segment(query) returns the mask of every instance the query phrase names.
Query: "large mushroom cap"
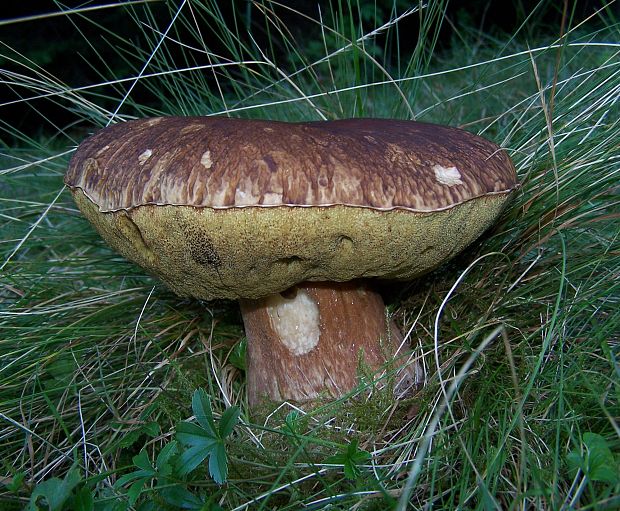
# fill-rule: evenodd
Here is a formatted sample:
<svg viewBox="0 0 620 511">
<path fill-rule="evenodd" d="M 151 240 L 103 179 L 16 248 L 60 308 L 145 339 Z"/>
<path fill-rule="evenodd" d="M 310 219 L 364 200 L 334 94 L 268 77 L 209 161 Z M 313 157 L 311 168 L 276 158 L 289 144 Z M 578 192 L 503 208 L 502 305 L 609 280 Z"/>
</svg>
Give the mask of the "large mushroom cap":
<svg viewBox="0 0 620 511">
<path fill-rule="evenodd" d="M 429 271 L 467 246 L 495 220 L 516 183 L 515 168 L 504 151 L 489 141 L 459 129 L 409 121 L 358 119 L 324 122 L 290 123 L 207 117 L 170 117 L 130 121 L 105 128 L 82 143 L 73 158 L 65 179 L 83 213 L 117 251 L 156 274 L 179 295 L 201 298 L 257 298 L 276 293 L 302 281 L 343 281 L 370 277 L 410 279 Z"/>
</svg>

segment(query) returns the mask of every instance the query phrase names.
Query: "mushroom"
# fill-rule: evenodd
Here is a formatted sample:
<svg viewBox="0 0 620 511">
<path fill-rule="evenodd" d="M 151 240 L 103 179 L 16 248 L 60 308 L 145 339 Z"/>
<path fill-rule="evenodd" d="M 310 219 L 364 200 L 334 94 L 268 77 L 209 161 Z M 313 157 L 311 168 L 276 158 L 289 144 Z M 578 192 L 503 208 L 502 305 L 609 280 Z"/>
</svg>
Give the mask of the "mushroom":
<svg viewBox="0 0 620 511">
<path fill-rule="evenodd" d="M 361 367 L 374 370 L 401 365 L 400 384 L 415 381 L 415 369 L 405 363 L 408 352 L 401 347 L 402 335 L 386 315 L 382 296 L 373 289 L 373 279 L 413 280 L 457 254 L 493 223 L 516 184 L 515 169 L 506 153 L 495 144 L 460 129 L 410 121 L 379 119 L 352 119 L 322 122 L 292 123 L 212 117 L 161 117 L 124 122 L 105 128 L 81 143 L 70 163 L 65 179 L 80 210 L 114 249 L 154 274 L 178 295 L 204 299 L 239 299 L 248 342 L 247 386 L 251 407 L 266 399 L 308 401 L 326 395 L 341 396 L 356 385 Z"/>
</svg>

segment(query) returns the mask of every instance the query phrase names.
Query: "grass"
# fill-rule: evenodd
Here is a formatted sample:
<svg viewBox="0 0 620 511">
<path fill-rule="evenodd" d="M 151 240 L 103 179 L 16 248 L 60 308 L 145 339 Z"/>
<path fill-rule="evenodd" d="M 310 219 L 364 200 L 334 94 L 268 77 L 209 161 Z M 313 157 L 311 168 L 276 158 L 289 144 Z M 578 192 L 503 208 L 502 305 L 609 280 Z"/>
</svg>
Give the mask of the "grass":
<svg viewBox="0 0 620 511">
<path fill-rule="evenodd" d="M 610 509 L 620 507 L 619 307 L 620 35 L 612 0 L 590 18 L 576 18 L 567 9 L 561 26 L 550 27 L 535 41 L 522 33 L 489 35 L 461 25 L 450 51 L 436 48 L 445 7 L 442 1 L 386 9 L 377 24 L 372 2 L 338 2 L 309 16 L 268 1 L 251 3 L 237 19 L 219 11 L 216 2 L 194 0 L 175 3 L 139 2 L 109 8 L 134 22 L 131 38 L 104 22 L 99 9 L 64 11 L 75 32 L 91 34 L 82 65 L 90 67 L 91 82 L 77 86 L 64 83 L 18 49 L 1 45 L 2 77 L 16 94 L 0 110 L 17 106 L 35 120 L 39 106 L 51 101 L 68 119 L 63 125 L 41 112 L 41 134 L 18 130 L 2 122 L 0 169 L 0 509 L 23 509 L 40 494 L 59 509 L 303 509 Z M 243 366 L 243 331 L 236 305 L 182 300 L 108 248 L 80 215 L 61 182 L 72 150 L 86 134 L 115 120 L 161 115 L 212 114 L 292 120 L 371 116 L 411 118 L 460 126 L 499 142 L 515 160 L 521 186 L 496 226 L 458 257 L 423 279 L 391 288 L 390 308 L 425 368 L 425 387 L 415 398 L 396 402 L 369 383 L 346 400 L 303 411 L 288 403 L 261 421 L 247 411 Z M 226 441 L 228 476 L 224 485 L 215 484 L 204 465 L 181 478 L 167 459 L 178 423 L 192 416 L 192 397 L 196 388 L 206 388 L 216 421 L 232 406 L 240 407 L 240 420 Z M 141 453 L 160 464 L 131 497 L 129 487 L 115 482 L 136 469 L 131 458 Z M 417 26 L 419 43 L 410 54 L 400 47 L 410 34 L 401 26 Z M 110 51 L 125 71 L 121 76 L 108 66 Z M 295 34 L 287 22 L 292 16 L 306 28 Z M 170 9 L 165 16 L 154 16 L 155 9 Z M 535 24 L 536 10 L 525 24 Z"/>
</svg>

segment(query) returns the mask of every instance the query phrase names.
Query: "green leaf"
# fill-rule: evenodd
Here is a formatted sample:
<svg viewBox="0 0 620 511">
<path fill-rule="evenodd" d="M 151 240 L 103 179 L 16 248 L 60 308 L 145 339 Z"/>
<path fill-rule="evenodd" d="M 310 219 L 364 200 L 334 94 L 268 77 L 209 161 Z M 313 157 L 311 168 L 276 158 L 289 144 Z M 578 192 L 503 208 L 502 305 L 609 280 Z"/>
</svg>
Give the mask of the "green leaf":
<svg viewBox="0 0 620 511">
<path fill-rule="evenodd" d="M 138 484 L 143 485 L 147 480 L 151 479 L 157 475 L 157 470 L 151 463 L 148 456 L 148 453 L 143 449 L 142 451 L 132 458 L 133 463 L 139 469 L 118 478 L 114 485 L 115 488 L 120 488 L 130 483 L 135 483 L 132 487 Z"/>
<path fill-rule="evenodd" d="M 211 453 L 211 448 L 207 449 L 202 446 L 193 446 L 182 452 L 177 462 L 176 472 L 180 477 L 188 474 L 201 464 Z"/>
<path fill-rule="evenodd" d="M 370 453 L 366 451 L 358 449 L 358 439 L 354 439 L 347 447 L 347 457 L 352 461 L 358 464 L 363 463 L 371 459 Z"/>
<path fill-rule="evenodd" d="M 119 441 L 118 445 L 122 448 L 126 448 L 130 447 L 135 444 L 137 440 L 138 440 L 142 433 L 140 430 L 133 430 L 125 433 Z"/>
<path fill-rule="evenodd" d="M 149 405 L 141 412 L 140 417 L 141 421 L 146 421 L 159 407 L 158 403 L 154 402 Z"/>
<path fill-rule="evenodd" d="M 570 452 L 566 456 L 568 468 L 571 478 L 574 477 L 577 472 L 583 468 L 584 463 L 580 452 L 574 450 Z"/>
<path fill-rule="evenodd" d="M 72 507 L 73 511 L 94 511 L 94 499 L 92 493 L 90 489 L 86 487 L 82 487 L 75 495 Z"/>
<path fill-rule="evenodd" d="M 182 422 L 177 425 L 175 438 L 182 444 L 190 447 L 182 452 L 177 463 L 177 474 L 182 475 L 187 475 L 209 456 L 209 472 L 215 481 L 221 484 L 227 479 L 227 460 L 224 442 L 224 438 L 230 435 L 238 421 L 240 413 L 239 407 L 233 406 L 229 407 L 222 415 L 217 428 L 214 421 L 209 397 L 203 389 L 199 389 L 194 392 L 192 402 L 192 408 L 199 424 L 198 425 L 188 422 Z"/>
<path fill-rule="evenodd" d="M 248 339 L 244 338 L 236 343 L 230 353 L 229 358 L 229 362 L 235 367 L 241 370 L 245 371 L 247 366 L 246 362 L 247 340 Z"/>
<path fill-rule="evenodd" d="M 172 456 L 174 456 L 177 452 L 177 441 L 172 441 L 165 445 L 159 453 L 156 460 L 156 464 L 157 472 L 161 475 L 167 475 L 170 471 L 171 466 L 169 462 Z"/>
<path fill-rule="evenodd" d="M 198 422 L 212 437 L 217 438 L 217 433 L 212 414 L 212 410 L 209 396 L 204 389 L 197 389 L 194 393 L 192 399 L 192 409 Z"/>
<path fill-rule="evenodd" d="M 358 440 L 354 439 L 347 446 L 343 448 L 341 452 L 328 458 L 325 463 L 334 464 L 342 464 L 343 466 L 345 477 L 350 480 L 355 480 L 360 476 L 361 472 L 359 465 L 361 465 L 368 461 L 372 456 L 366 451 L 358 449 Z"/>
<path fill-rule="evenodd" d="M 127 492 L 127 495 L 130 506 L 134 506 L 141 493 L 145 483 L 147 479 L 142 479 L 132 484 Z"/>
<path fill-rule="evenodd" d="M 109 499 L 105 500 L 97 500 L 94 507 L 95 511 L 127 511 L 129 508 L 129 503 L 124 499 Z"/>
<path fill-rule="evenodd" d="M 160 434 L 160 425 L 156 422 L 149 422 L 142 425 L 138 428 L 124 433 L 123 437 L 119 442 L 119 446 L 123 448 L 132 447 L 142 435 L 146 435 L 153 438 Z"/>
<path fill-rule="evenodd" d="M 597 433 L 587 432 L 582 435 L 582 450 L 572 450 L 567 456 L 567 463 L 571 472 L 575 472 L 580 468 L 586 477 L 592 481 L 616 484 L 620 482 L 620 463 L 615 459 L 613 454 L 606 439 Z"/>
<path fill-rule="evenodd" d="M 66 475 L 64 479 L 52 478 L 41 483 L 36 486 L 31 495 L 27 511 L 36 511 L 40 509 L 39 505 L 42 500 L 46 504 L 50 511 L 61 511 L 64 504 L 72 495 L 72 491 L 81 481 L 81 477 L 75 464 Z"/>
<path fill-rule="evenodd" d="M 129 483 L 133 482 L 140 479 L 144 481 L 150 479 L 156 475 L 156 472 L 153 470 L 138 470 L 127 474 L 126 474 L 117 479 L 114 485 L 115 488 L 120 488 L 124 486 Z"/>
<path fill-rule="evenodd" d="M 156 502 L 149 500 L 144 500 L 136 507 L 131 509 L 131 511 L 162 511 L 161 506 L 158 502 Z"/>
<path fill-rule="evenodd" d="M 349 460 L 345 460 L 344 465 L 344 474 L 347 479 L 351 480 L 355 480 L 361 475 L 361 470 L 353 463 Z"/>
<path fill-rule="evenodd" d="M 218 442 L 217 437 L 214 437 L 208 432 L 196 424 L 185 422 L 177 423 L 175 438 L 183 444 L 193 446 L 203 446 L 207 448 Z"/>
<path fill-rule="evenodd" d="M 19 472 L 14 473 L 11 479 L 6 482 L 1 482 L 6 486 L 9 491 L 13 492 L 17 492 L 22 486 L 26 474 L 22 471 L 17 471 Z"/>
<path fill-rule="evenodd" d="M 153 438 L 159 435 L 161 431 L 161 429 L 158 423 L 153 421 L 152 421 L 145 424 L 141 427 L 141 430 L 148 436 L 152 438 Z"/>
<path fill-rule="evenodd" d="M 219 435 L 221 439 L 226 438 L 233 430 L 239 419 L 240 413 L 239 407 L 235 406 L 231 406 L 225 410 L 221 417 L 219 421 Z"/>
<path fill-rule="evenodd" d="M 201 510 L 205 504 L 205 502 L 185 488 L 179 485 L 175 485 L 168 487 L 158 489 L 160 495 L 164 501 L 172 505 L 184 509 Z"/>
<path fill-rule="evenodd" d="M 227 455 L 223 443 L 219 443 L 211 454 L 209 460 L 209 473 L 216 483 L 223 484 L 227 477 Z"/>
<path fill-rule="evenodd" d="M 293 410 L 288 413 L 285 419 L 285 424 L 286 428 L 292 432 L 293 434 L 298 435 L 301 433 L 301 427 L 300 414 L 298 410 Z"/>
<path fill-rule="evenodd" d="M 139 468 L 146 471 L 154 471 L 153 467 L 149 459 L 147 451 L 143 449 L 140 453 L 132 458 L 133 464 Z"/>
</svg>

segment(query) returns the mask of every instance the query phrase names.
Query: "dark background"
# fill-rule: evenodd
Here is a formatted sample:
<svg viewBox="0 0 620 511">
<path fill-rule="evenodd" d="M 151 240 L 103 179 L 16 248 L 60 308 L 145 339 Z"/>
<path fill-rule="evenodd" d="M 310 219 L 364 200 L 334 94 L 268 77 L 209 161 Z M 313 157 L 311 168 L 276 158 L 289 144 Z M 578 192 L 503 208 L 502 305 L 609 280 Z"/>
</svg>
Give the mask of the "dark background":
<svg viewBox="0 0 620 511">
<path fill-rule="evenodd" d="M 17 59 L 30 59 L 69 86 L 76 87 L 102 81 L 97 65 L 88 65 L 98 61 L 90 45 L 94 46 L 109 67 L 103 74 L 108 78 L 112 76 L 131 76 L 136 71 L 115 52 L 116 34 L 135 43 L 136 48 L 149 48 L 125 9 L 107 8 L 88 13 L 83 17 L 79 15 L 63 16 L 0 25 L 0 69 L 21 72 L 25 70 L 5 56 L 15 56 L 5 45 L 15 49 L 22 56 Z M 523 0 L 514 2 L 506 0 L 454 0 L 448 3 L 447 13 L 437 44 L 439 52 L 449 51 L 452 45 L 459 44 L 463 33 L 478 33 L 484 38 L 519 32 L 516 37 L 522 40 L 554 38 L 559 36 L 564 1 L 552 0 L 540 7 L 539 0 Z M 0 140 L 14 144 L 16 130 L 33 137 L 42 137 L 59 130 L 75 120 L 64 105 L 58 105 L 53 101 L 43 100 L 0 107 L 0 118 L 5 134 L 0 133 Z M 270 44 L 261 13 L 246 0 L 215 2 L 229 24 L 237 23 L 246 32 L 248 25 L 253 36 L 264 49 Z M 3 2 L 0 16 L 6 20 L 59 11 L 54 1 L 28 0 Z M 376 26 L 376 18 L 388 21 L 393 4 L 400 13 L 412 3 L 404 0 L 386 1 L 363 0 L 358 2 L 365 8 L 361 21 L 367 29 Z M 320 37 L 316 25 L 284 8 L 277 8 L 277 14 L 295 37 L 298 43 Z M 399 42 L 401 54 L 413 51 L 417 36 L 419 20 L 415 14 L 399 26 Z M 316 19 L 320 3 L 324 19 L 329 19 L 330 2 L 314 0 L 292 0 L 284 3 L 292 9 Z M 164 29 L 171 19 L 171 12 L 180 2 L 162 1 L 147 4 L 153 15 L 152 24 Z M 572 19 L 581 20 L 598 9 L 603 2 L 594 0 L 567 1 Z M 0 103 L 5 103 L 33 92 L 0 85 Z M 205 30 L 206 43 L 213 51 L 225 53 L 225 49 L 217 39 L 208 40 L 209 30 Z M 63 2 L 63 8 L 95 6 L 97 2 Z M 286 59 L 286 48 L 276 45 L 272 48 L 279 62 Z M 147 103 L 156 99 L 136 89 L 137 100 Z M 533 10 L 536 14 L 522 27 L 523 22 Z M 354 11 L 353 17 L 355 24 L 361 22 Z M 145 7 L 135 6 L 136 13 Z M 601 21 L 595 16 L 590 23 Z M 330 3 L 337 8 L 338 0 Z M 102 6 L 114 2 L 99 2 Z M 41 122 L 44 116 L 51 122 Z M 184 38 L 181 32 L 176 38 Z"/>
</svg>

